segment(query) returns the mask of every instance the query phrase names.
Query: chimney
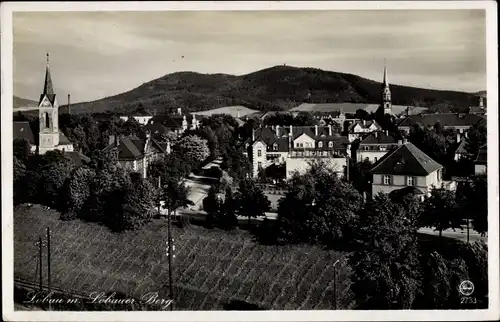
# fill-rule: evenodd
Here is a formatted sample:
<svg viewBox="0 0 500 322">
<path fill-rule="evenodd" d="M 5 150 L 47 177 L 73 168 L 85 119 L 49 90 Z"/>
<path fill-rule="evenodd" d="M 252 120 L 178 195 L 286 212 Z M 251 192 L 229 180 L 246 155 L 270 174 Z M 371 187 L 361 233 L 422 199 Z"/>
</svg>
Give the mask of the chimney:
<svg viewBox="0 0 500 322">
<path fill-rule="evenodd" d="M 465 138 L 468 138 L 468 133 L 467 130 L 464 134 Z"/>
<path fill-rule="evenodd" d="M 252 129 L 252 142 L 255 141 L 255 129 Z"/>
<path fill-rule="evenodd" d="M 409 143 L 408 142 L 407 138 L 404 138 L 403 140 L 403 144 Z"/>
<path fill-rule="evenodd" d="M 388 130 L 385 130 L 385 135 L 388 136 Z"/>
<path fill-rule="evenodd" d="M 315 136 L 318 136 L 318 125 L 315 125 Z"/>
<path fill-rule="evenodd" d="M 328 126 L 329 132 L 329 136 L 332 136 L 332 126 L 330 123 Z"/>
<path fill-rule="evenodd" d="M 177 113 L 178 115 L 182 115 L 182 109 L 181 108 L 177 108 Z"/>
<path fill-rule="evenodd" d="M 378 136 L 378 132 L 376 130 L 374 133 L 375 138 L 379 137 Z"/>
<path fill-rule="evenodd" d="M 67 102 L 68 106 L 68 114 L 71 114 L 71 110 L 70 99 L 70 94 L 68 94 L 68 104 Z"/>
<path fill-rule="evenodd" d="M 483 103 L 483 98 L 481 95 L 479 98 L 479 106 L 480 108 L 484 108 Z"/>
<path fill-rule="evenodd" d="M 366 120 L 363 119 L 362 123 L 363 121 L 363 125 L 366 125 Z"/>
<path fill-rule="evenodd" d="M 398 146 L 402 145 L 403 143 L 403 141 L 402 140 L 398 140 Z"/>
<path fill-rule="evenodd" d="M 457 133 L 456 139 L 457 143 L 461 141 L 461 138 L 460 133 Z"/>
<path fill-rule="evenodd" d="M 115 143 L 117 147 L 120 145 L 120 139 L 118 135 L 114 136 L 115 138 Z"/>
<path fill-rule="evenodd" d="M 292 133 L 293 129 L 291 124 L 289 127 L 289 136 L 292 137 Z"/>
<path fill-rule="evenodd" d="M 280 126 L 278 125 L 276 125 L 275 131 L 276 137 L 279 137 L 280 132 L 279 134 L 279 132 Z"/>
</svg>

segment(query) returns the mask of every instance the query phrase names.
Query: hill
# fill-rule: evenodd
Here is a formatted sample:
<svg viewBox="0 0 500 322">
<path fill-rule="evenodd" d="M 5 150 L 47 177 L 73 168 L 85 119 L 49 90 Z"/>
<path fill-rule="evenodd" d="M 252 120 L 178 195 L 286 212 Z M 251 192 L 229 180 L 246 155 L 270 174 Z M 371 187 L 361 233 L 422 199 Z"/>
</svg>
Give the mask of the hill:
<svg viewBox="0 0 500 322">
<path fill-rule="evenodd" d="M 38 102 L 28 99 L 22 98 L 15 96 L 13 96 L 13 107 L 14 109 L 24 107 L 36 107 L 38 106 Z"/>
<path fill-rule="evenodd" d="M 191 112 L 202 111 L 228 106 L 242 105 L 259 111 L 280 110 L 288 110 L 302 103 L 341 103 L 346 102 L 357 103 L 378 104 L 380 100 L 381 83 L 354 75 L 311 68 L 301 68 L 289 66 L 277 66 L 240 76 L 221 74 L 203 74 L 191 72 L 180 72 L 166 75 L 124 93 L 91 102 L 72 104 L 72 111 L 79 112 L 132 111 L 141 106 L 159 112 L 180 107 Z M 393 104 L 428 107 L 439 106 L 448 106 L 457 111 L 466 111 L 470 105 L 477 105 L 477 97 L 470 93 L 425 89 L 391 84 Z"/>
<path fill-rule="evenodd" d="M 226 308 L 235 302 L 251 304 L 266 309 L 333 309 L 333 265 L 337 259 L 343 259 L 346 254 L 307 245 L 285 246 L 265 246 L 254 242 L 247 231 L 237 230 L 228 232 L 216 229 L 208 229 L 194 225 L 183 228 L 173 228 L 175 242 L 174 283 L 177 310 L 210 310 Z M 164 219 L 156 220 L 138 231 L 113 233 L 103 226 L 78 220 L 61 221 L 58 213 L 53 210 L 45 210 L 39 204 L 29 208 L 21 205 L 14 210 L 14 278 L 27 282 L 37 282 L 36 239 L 44 234 L 46 227 L 51 227 L 52 286 L 78 294 L 89 294 L 93 292 L 115 292 L 137 298 L 150 292 L 158 292 L 160 298 L 167 298 L 165 293 L 168 288 L 168 263 L 165 250 L 166 223 Z M 339 307 L 343 309 L 351 308 L 349 269 L 344 263 L 338 270 L 338 285 Z M 44 260 L 43 273 L 48 271 Z"/>
</svg>

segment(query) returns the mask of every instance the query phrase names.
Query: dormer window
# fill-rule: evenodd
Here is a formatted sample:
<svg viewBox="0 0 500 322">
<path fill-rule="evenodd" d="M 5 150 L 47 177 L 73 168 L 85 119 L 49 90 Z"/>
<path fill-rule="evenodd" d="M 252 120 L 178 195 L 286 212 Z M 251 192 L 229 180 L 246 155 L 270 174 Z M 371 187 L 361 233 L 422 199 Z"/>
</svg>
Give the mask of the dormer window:
<svg viewBox="0 0 500 322">
<path fill-rule="evenodd" d="M 273 149 L 274 151 L 278 150 L 278 144 L 276 143 L 273 144 Z"/>
<path fill-rule="evenodd" d="M 323 147 L 323 142 L 318 142 L 318 147 L 321 148 Z"/>
<path fill-rule="evenodd" d="M 333 143 L 331 140 L 328 144 L 329 148 L 333 148 Z"/>
</svg>

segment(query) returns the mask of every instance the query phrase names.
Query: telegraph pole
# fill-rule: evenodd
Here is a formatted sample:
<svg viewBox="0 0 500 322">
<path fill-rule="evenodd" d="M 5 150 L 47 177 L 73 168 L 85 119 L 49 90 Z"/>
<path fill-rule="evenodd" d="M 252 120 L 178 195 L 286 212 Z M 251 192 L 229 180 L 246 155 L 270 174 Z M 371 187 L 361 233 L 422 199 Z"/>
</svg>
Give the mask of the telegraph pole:
<svg viewBox="0 0 500 322">
<path fill-rule="evenodd" d="M 173 308 L 174 302 L 173 279 L 173 270 L 172 266 L 173 258 L 172 236 L 171 223 L 171 216 L 172 212 L 170 209 L 168 212 L 168 220 L 167 218 L 168 226 L 168 250 L 169 272 L 169 285 L 170 297 L 172 301 L 170 305 L 170 309 L 172 312 Z"/>
<path fill-rule="evenodd" d="M 51 248 L 50 229 L 51 228 L 47 227 L 47 259 L 48 269 L 47 267 L 48 275 L 48 292 L 50 295 L 51 291 Z M 49 310 L 51 310 L 51 304 L 49 301 Z"/>
<path fill-rule="evenodd" d="M 338 260 L 334 263 L 333 267 L 334 273 L 334 309 L 337 310 L 337 270 L 336 266 L 339 262 L 339 260 Z"/>
<path fill-rule="evenodd" d="M 39 247 L 39 264 L 40 262 L 39 269 L 39 284 L 40 292 L 44 291 L 43 290 L 42 277 L 42 264 L 43 266 L 42 257 L 42 237 L 39 237 L 38 245 Z"/>
</svg>

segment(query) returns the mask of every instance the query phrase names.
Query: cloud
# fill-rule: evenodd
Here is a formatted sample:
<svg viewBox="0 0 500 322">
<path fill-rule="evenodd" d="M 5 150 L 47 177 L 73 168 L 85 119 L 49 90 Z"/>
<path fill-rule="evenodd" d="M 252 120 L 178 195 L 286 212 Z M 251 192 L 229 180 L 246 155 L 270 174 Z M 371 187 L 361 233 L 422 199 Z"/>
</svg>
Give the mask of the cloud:
<svg viewBox="0 0 500 322">
<path fill-rule="evenodd" d="M 222 12 L 33 12 L 15 13 L 13 18 L 14 38 L 14 90 L 16 95 L 30 98 L 39 96 L 44 70 L 45 52 L 51 52 L 51 66 L 56 90 L 64 95 L 70 91 L 75 101 L 92 100 L 129 90 L 143 83 L 171 72 L 191 70 L 206 73 L 219 73 L 244 74 L 279 64 L 313 67 L 357 74 L 366 78 L 380 79 L 384 57 L 388 60 L 392 80 L 416 86 L 473 91 L 485 88 L 486 59 L 485 20 L 484 10 L 458 10 L 436 11 L 425 10 L 359 11 L 314 11 L 258 12 L 254 11 Z"/>
</svg>

